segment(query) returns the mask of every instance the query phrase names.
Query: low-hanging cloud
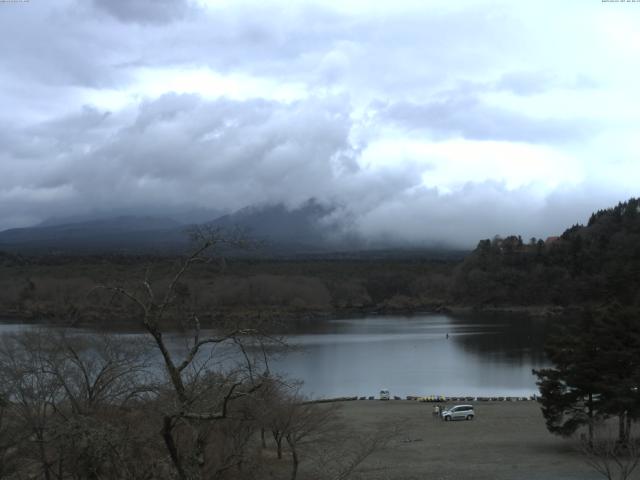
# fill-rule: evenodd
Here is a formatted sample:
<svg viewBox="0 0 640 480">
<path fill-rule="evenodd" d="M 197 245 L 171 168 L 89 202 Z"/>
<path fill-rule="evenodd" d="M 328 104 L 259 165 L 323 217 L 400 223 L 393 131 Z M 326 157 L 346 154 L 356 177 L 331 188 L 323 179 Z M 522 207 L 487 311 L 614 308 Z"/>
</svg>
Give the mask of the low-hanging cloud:
<svg viewBox="0 0 640 480">
<path fill-rule="evenodd" d="M 596 126 L 592 123 L 579 118 L 563 119 L 530 117 L 522 113 L 486 104 L 474 97 L 466 95 L 462 97 L 446 98 L 428 103 L 400 102 L 386 106 L 379 114 L 385 119 L 410 129 L 421 129 L 433 136 L 444 138 L 455 136 L 475 140 L 498 140 L 535 143 L 558 143 L 582 140 L 597 131 Z"/>
<path fill-rule="evenodd" d="M 4 130 L 5 148 L 0 166 L 0 216 L 8 227 L 13 223 L 41 220 L 52 216 L 84 214 L 94 211 L 134 211 L 157 214 L 164 209 L 197 208 L 231 211 L 250 205 L 282 203 L 294 209 L 312 198 L 336 209 L 326 221 L 345 234 L 359 236 L 374 245 L 384 243 L 415 245 L 433 242 L 468 247 L 479 238 L 512 232 L 526 235 L 547 235 L 585 215 L 586 209 L 599 206 L 593 194 L 561 215 L 556 208 L 560 201 L 536 200 L 531 188 L 509 189 L 500 182 L 467 183 L 462 189 L 447 193 L 422 185 L 422 175 L 429 175 L 429 167 L 408 162 L 379 166 L 358 164 L 362 149 L 354 149 L 350 138 L 355 126 L 348 98 L 340 96 L 286 103 L 261 100 L 234 101 L 229 99 L 207 100 L 195 95 L 170 94 L 141 102 L 134 108 L 114 115 L 87 107 L 76 113 L 26 129 Z"/>
<path fill-rule="evenodd" d="M 180 203 L 230 209 L 263 202 L 297 204 L 315 195 L 328 196 L 335 171 L 345 171 L 341 166 L 344 160 L 351 170 L 349 135 L 351 127 L 348 105 L 339 98 L 283 104 L 261 100 L 239 101 L 224 100 L 206 101 L 194 95 L 169 95 L 150 101 L 144 101 L 133 111 L 114 116 L 87 108 L 78 113 L 22 131 L 18 129 L 4 131 L 8 147 L 2 154 L 0 189 L 3 210 L 11 196 L 49 192 L 40 214 L 46 215 L 62 209 L 74 210 L 111 207 L 115 209 L 134 205 L 141 209 Z M 21 209 L 29 209 L 26 202 Z"/>
<path fill-rule="evenodd" d="M 511 190 L 503 184 L 495 182 L 468 183 L 462 190 L 443 194 L 434 188 L 423 188 L 416 191 L 404 192 L 377 205 L 355 217 L 353 230 L 362 235 L 375 245 L 383 243 L 410 246 L 430 244 L 468 248 L 474 246 L 479 240 L 495 236 L 520 235 L 526 240 L 532 237 L 541 238 L 560 234 L 567 228 L 576 223 L 586 223 L 590 213 L 616 201 L 616 194 L 593 184 L 583 184 L 562 189 L 547 197 L 541 198 L 536 195 L 535 188 L 527 187 Z"/>
<path fill-rule="evenodd" d="M 240 2 L 63 0 L 0 6 L 0 29 L 5 40 L 0 47 L 0 228 L 28 225 L 53 217 L 112 212 L 174 214 L 184 210 L 229 212 L 248 205 L 283 203 L 292 209 L 312 198 L 334 208 L 324 221 L 346 234 L 360 236 L 374 243 L 385 239 L 402 243 L 439 242 L 469 245 L 494 234 L 544 235 L 554 233 L 604 207 L 634 194 L 637 108 L 632 42 L 621 41 L 631 10 L 623 14 L 602 5 L 581 8 L 553 5 L 555 22 L 551 22 L 543 2 L 516 6 L 511 2 L 399 2 L 363 7 L 345 2 L 244 1 Z M 614 35 L 600 9 L 607 8 L 619 34 Z"/>
</svg>

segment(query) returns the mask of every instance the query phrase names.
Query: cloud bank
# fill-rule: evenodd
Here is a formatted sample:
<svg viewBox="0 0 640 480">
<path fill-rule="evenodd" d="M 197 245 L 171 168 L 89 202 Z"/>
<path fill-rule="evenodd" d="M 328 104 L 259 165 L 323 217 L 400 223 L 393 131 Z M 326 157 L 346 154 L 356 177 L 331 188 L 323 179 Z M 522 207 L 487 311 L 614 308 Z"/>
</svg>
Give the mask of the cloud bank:
<svg viewBox="0 0 640 480">
<path fill-rule="evenodd" d="M 640 11 L 599 5 L 542 2 L 518 9 L 510 2 L 431 2 L 429 6 L 407 1 L 371 9 L 358 2 L 299 3 L 102 1 L 82 2 L 66 0 L 46 5 L 35 2 L 0 5 L 0 29 L 7 40 L 0 43 L 0 99 L 5 107 L 0 114 L 0 229 L 33 224 L 49 218 L 114 211 L 158 214 L 198 209 L 231 211 L 250 205 L 282 203 L 293 209 L 312 198 L 337 208 L 327 221 L 374 241 L 386 239 L 405 244 L 441 242 L 470 247 L 480 238 L 515 233 L 528 237 L 555 234 L 596 210 L 636 194 L 640 171 L 634 102 L 639 95 L 631 79 L 638 73 L 637 53 L 627 40 L 640 37 L 634 20 Z M 547 21 L 552 8 L 556 21 Z"/>
</svg>

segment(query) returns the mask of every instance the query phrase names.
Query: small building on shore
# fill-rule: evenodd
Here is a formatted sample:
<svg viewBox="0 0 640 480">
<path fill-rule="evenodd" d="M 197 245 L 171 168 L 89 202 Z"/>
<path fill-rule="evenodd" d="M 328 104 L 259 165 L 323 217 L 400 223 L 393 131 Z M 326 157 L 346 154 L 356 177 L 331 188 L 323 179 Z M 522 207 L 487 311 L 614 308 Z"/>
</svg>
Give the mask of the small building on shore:
<svg viewBox="0 0 640 480">
<path fill-rule="evenodd" d="M 549 236 L 545 241 L 545 246 L 548 246 L 560 240 L 560 236 Z"/>
</svg>

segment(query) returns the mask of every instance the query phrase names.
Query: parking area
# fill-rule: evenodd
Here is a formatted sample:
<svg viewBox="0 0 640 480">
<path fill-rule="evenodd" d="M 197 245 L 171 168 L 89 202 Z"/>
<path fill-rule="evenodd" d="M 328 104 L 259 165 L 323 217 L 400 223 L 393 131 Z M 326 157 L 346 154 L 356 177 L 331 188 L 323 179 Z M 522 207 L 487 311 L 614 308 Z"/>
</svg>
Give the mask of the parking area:
<svg viewBox="0 0 640 480">
<path fill-rule="evenodd" d="M 354 428 L 364 430 L 375 428 L 375 424 L 398 425 L 400 434 L 386 449 L 373 455 L 364 465 L 364 478 L 386 480 L 396 479 L 473 480 L 593 480 L 601 478 L 587 466 L 578 450 L 575 441 L 562 439 L 547 433 L 538 403 L 533 401 L 519 402 L 472 402 L 475 414 L 472 421 L 445 422 L 432 415 L 433 404 L 403 400 L 399 401 L 355 401 L 342 403 L 341 414 L 344 421 Z M 441 407 L 453 407 L 454 403 L 441 404 Z"/>
</svg>

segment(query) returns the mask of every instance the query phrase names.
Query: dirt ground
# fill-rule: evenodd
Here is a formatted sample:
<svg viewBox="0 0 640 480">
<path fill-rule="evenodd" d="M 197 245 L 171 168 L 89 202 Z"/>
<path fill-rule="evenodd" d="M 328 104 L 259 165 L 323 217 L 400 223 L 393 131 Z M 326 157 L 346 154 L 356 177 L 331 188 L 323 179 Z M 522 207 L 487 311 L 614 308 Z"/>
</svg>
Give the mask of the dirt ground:
<svg viewBox="0 0 640 480">
<path fill-rule="evenodd" d="M 355 429 L 368 429 L 377 423 L 400 425 L 400 435 L 384 449 L 374 454 L 360 468 L 363 478 L 374 480 L 467 480 L 587 480 L 603 478 L 587 466 L 578 450 L 577 441 L 558 438 L 546 430 L 539 406 L 536 402 L 473 402 L 477 417 L 471 421 L 446 422 L 432 418 L 433 404 L 404 401 L 364 401 L 342 402 L 340 412 L 344 422 Z"/>
</svg>

